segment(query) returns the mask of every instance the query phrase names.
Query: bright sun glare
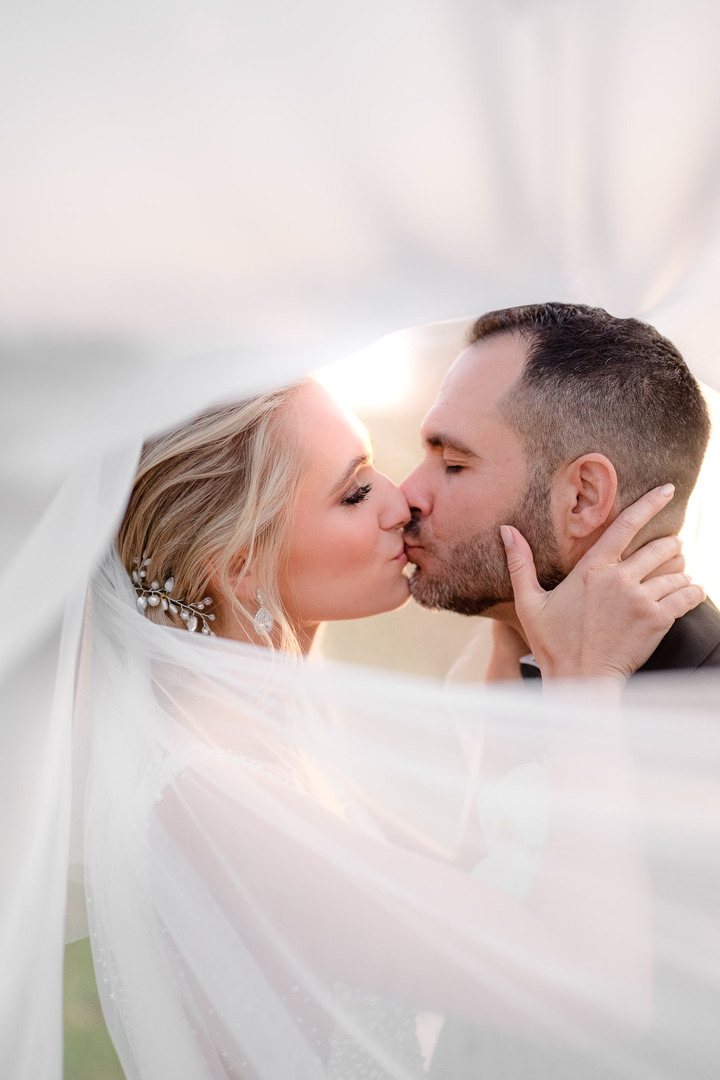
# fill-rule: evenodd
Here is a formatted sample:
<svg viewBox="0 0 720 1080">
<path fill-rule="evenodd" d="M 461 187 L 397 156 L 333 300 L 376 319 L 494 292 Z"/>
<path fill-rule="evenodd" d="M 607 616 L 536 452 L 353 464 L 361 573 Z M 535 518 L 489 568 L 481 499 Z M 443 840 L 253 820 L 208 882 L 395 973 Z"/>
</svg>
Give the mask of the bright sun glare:
<svg viewBox="0 0 720 1080">
<path fill-rule="evenodd" d="M 348 357 L 319 369 L 313 373 L 315 378 L 348 407 L 356 411 L 390 412 L 406 399 L 412 384 L 412 360 L 406 335 L 402 332 L 396 332 L 380 339 L 368 347 Z"/>
</svg>

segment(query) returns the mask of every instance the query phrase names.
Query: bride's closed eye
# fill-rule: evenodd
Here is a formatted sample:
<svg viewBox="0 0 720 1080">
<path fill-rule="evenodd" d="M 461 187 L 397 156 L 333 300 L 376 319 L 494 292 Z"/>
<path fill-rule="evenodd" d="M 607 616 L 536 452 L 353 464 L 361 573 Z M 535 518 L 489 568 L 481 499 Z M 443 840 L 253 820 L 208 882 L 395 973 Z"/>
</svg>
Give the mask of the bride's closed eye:
<svg viewBox="0 0 720 1080">
<path fill-rule="evenodd" d="M 366 499 L 372 489 L 372 484 L 366 484 L 356 489 L 344 497 L 341 501 L 342 505 L 357 505 Z"/>
</svg>

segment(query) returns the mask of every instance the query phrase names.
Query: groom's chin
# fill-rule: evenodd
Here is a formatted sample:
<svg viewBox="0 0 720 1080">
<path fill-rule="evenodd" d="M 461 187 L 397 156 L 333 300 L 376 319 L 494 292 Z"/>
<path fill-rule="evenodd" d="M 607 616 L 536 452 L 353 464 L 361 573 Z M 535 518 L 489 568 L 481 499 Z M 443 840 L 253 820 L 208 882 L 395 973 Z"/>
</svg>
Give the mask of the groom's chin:
<svg viewBox="0 0 720 1080">
<path fill-rule="evenodd" d="M 430 578 L 417 567 L 409 579 L 411 597 L 419 605 L 432 610 L 449 611 L 468 616 L 489 615 L 493 609 L 501 605 L 512 604 L 513 598 L 510 586 L 507 595 L 465 595 L 452 589 L 448 583 L 436 578 Z"/>
<path fill-rule="evenodd" d="M 438 583 L 429 578 L 419 567 L 416 566 L 408 578 L 411 598 L 419 605 L 430 609 L 441 610 L 443 607 L 441 591 L 438 587 Z"/>
</svg>

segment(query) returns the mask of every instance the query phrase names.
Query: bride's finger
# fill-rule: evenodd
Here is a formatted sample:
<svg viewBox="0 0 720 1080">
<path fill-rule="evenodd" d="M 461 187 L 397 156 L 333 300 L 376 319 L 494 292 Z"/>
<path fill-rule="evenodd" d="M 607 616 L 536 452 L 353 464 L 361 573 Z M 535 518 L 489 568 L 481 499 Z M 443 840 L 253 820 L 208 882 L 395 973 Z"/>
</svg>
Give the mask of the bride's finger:
<svg viewBox="0 0 720 1080">
<path fill-rule="evenodd" d="M 676 574 L 680 574 L 686 572 L 686 560 L 681 551 L 678 554 L 660 566 L 653 572 L 656 576 Z"/>
<path fill-rule="evenodd" d="M 662 567 L 664 573 L 681 572 L 681 567 L 671 569 L 663 565 L 677 558 L 682 548 L 682 542 L 677 535 L 668 535 L 648 542 L 624 560 L 622 565 L 638 580 L 642 580 Z"/>
<path fill-rule="evenodd" d="M 685 573 L 677 573 L 673 574 L 664 574 L 648 579 L 644 584 L 645 595 L 654 600 L 659 601 L 672 593 L 682 589 L 693 584 L 691 577 Z"/>
<path fill-rule="evenodd" d="M 673 620 L 681 617 L 704 601 L 708 595 L 700 585 L 690 585 L 669 594 L 657 603 L 664 617 L 667 617 L 668 625 L 672 625 Z"/>
<path fill-rule="evenodd" d="M 667 505 L 674 493 L 674 485 L 668 484 L 654 489 L 644 495 L 634 503 L 622 511 L 593 546 L 583 557 L 581 561 L 591 566 L 604 565 L 620 560 L 623 553 L 639 532 L 649 521 Z"/>
<path fill-rule="evenodd" d="M 520 532 L 514 527 L 503 524 L 500 528 L 502 541 L 505 547 L 508 568 L 511 579 L 516 605 L 545 595 L 544 591 L 538 582 L 531 548 Z"/>
</svg>

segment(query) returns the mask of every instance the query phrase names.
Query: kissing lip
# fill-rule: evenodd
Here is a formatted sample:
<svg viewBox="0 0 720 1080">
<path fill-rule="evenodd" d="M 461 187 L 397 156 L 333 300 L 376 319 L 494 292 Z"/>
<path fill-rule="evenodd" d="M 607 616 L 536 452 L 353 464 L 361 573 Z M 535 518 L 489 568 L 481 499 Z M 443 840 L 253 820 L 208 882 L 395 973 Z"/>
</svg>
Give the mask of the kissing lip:
<svg viewBox="0 0 720 1080">
<path fill-rule="evenodd" d="M 408 543 L 406 539 L 404 547 L 404 551 L 407 557 L 407 561 L 417 565 L 417 560 L 414 558 L 413 553 L 416 550 L 422 550 L 422 546 Z"/>
</svg>

